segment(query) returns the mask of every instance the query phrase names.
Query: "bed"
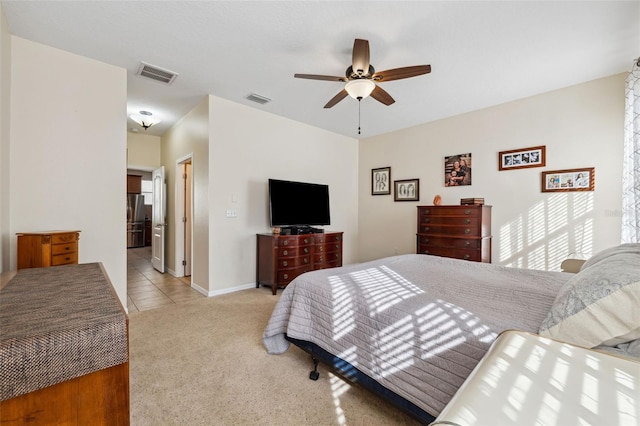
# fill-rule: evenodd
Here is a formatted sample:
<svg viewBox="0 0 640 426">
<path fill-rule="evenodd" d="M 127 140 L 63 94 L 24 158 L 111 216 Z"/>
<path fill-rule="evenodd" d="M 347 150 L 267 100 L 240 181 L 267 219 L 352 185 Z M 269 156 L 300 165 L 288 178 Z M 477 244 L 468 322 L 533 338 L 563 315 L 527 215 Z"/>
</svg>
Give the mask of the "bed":
<svg viewBox="0 0 640 426">
<path fill-rule="evenodd" d="M 564 326 L 562 315 L 552 312 L 559 296 L 581 274 L 520 269 L 412 253 L 331 269 L 309 272 L 298 277 L 285 288 L 264 331 L 263 343 L 269 354 L 283 353 L 293 343 L 336 369 L 348 378 L 368 388 L 426 423 L 431 422 L 443 409 L 501 332 L 512 329 L 535 333 L 541 332 L 556 333 L 559 324 Z M 618 340 L 603 342 L 617 345 L 616 350 L 625 350 Z M 640 323 L 636 330 L 623 335 L 629 338 L 640 332 Z M 635 266 L 636 277 L 640 282 L 640 261 Z M 634 260 L 640 260 L 640 245 L 638 245 Z"/>
</svg>

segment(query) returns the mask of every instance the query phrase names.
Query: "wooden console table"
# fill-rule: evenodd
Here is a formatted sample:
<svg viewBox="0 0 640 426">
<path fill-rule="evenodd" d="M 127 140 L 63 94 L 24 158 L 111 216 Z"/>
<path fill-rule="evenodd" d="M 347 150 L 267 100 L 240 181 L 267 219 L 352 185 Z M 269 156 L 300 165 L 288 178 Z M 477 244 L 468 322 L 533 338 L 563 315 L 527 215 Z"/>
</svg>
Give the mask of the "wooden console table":
<svg viewBox="0 0 640 426">
<path fill-rule="evenodd" d="M 0 284 L 0 425 L 129 425 L 129 351 L 128 318 L 102 265 L 98 263 L 59 266 L 55 268 L 30 268 L 11 273 L 8 283 L 4 273 Z"/>
</svg>

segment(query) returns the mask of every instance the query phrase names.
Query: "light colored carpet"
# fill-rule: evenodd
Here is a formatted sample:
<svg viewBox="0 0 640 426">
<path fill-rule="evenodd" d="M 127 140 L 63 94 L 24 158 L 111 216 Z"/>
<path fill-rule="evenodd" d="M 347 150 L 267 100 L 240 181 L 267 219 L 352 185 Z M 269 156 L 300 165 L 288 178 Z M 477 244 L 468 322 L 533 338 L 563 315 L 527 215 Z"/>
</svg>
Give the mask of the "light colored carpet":
<svg viewBox="0 0 640 426">
<path fill-rule="evenodd" d="M 319 381 L 313 381 L 307 377 L 312 367 L 311 357 L 293 345 L 283 355 L 268 355 L 262 345 L 261 336 L 279 295 L 274 297 L 269 289 L 259 288 L 130 314 L 130 368 L 131 422 L 133 426 L 152 425 L 418 425 L 416 421 L 362 388 L 351 385 L 329 372 L 321 363 Z"/>
</svg>

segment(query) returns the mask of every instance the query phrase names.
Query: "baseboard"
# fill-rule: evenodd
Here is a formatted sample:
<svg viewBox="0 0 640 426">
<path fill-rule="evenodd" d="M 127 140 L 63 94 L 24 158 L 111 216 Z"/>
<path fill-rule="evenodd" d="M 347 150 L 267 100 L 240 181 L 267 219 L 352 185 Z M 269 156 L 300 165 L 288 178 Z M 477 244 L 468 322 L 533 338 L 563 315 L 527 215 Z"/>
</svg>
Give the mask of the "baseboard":
<svg viewBox="0 0 640 426">
<path fill-rule="evenodd" d="M 255 288 L 255 283 L 251 283 L 224 289 L 208 291 L 194 283 L 190 284 L 195 290 L 204 295 L 208 297 L 212 297 L 221 295 L 231 293 L 248 289 Z"/>
</svg>

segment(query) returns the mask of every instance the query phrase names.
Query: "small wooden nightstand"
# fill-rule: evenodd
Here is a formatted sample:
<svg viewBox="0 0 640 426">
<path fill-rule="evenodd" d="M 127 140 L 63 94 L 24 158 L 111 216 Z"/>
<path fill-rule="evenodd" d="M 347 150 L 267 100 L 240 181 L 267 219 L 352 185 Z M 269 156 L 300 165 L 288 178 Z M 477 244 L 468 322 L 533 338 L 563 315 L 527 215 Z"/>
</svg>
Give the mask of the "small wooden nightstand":
<svg viewBox="0 0 640 426">
<path fill-rule="evenodd" d="M 17 269 L 22 269 L 40 267 L 47 267 L 78 263 L 78 250 L 79 230 L 70 230 L 68 231 L 51 231 L 27 233 L 17 233 Z"/>
</svg>

